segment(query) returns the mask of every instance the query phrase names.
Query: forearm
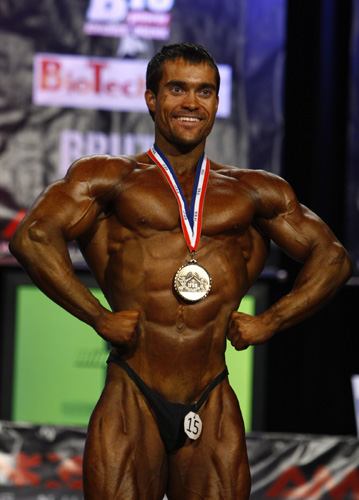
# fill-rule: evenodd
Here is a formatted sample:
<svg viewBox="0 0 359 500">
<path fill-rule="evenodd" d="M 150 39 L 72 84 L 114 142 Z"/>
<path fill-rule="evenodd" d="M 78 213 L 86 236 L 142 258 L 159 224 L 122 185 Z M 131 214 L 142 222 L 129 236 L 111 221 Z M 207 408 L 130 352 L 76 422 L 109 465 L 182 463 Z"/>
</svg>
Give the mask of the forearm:
<svg viewBox="0 0 359 500">
<path fill-rule="evenodd" d="M 80 282 L 75 273 L 64 238 L 54 234 L 44 237 L 39 232 L 35 233 L 28 229 L 24 229 L 14 237 L 10 244 L 10 250 L 28 274 L 38 288 L 56 303 L 81 320 L 96 328 L 97 319 L 107 312 L 92 294 L 89 289 Z"/>
<path fill-rule="evenodd" d="M 307 259 L 300 272 L 290 293 L 284 296 L 267 310 L 262 316 L 263 321 L 268 325 L 268 328 L 272 330 L 272 334 L 294 325 L 307 318 L 319 310 L 331 299 L 332 299 L 350 277 L 352 270 L 350 260 L 346 251 L 341 245 L 334 243 L 330 249 L 318 249 Z"/>
</svg>

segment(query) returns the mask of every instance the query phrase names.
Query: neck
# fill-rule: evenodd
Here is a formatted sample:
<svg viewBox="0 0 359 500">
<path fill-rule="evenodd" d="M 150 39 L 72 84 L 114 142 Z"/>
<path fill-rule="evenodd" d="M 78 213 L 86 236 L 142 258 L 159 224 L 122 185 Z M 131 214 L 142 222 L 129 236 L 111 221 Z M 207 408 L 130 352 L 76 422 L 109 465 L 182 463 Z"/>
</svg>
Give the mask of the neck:
<svg viewBox="0 0 359 500">
<path fill-rule="evenodd" d="M 170 144 L 162 144 L 156 140 L 155 144 L 167 158 L 175 172 L 180 175 L 190 174 L 196 171 L 197 166 L 200 159 L 204 151 L 204 143 L 202 143 L 197 146 L 193 148 L 189 148 L 178 146 L 179 145 L 174 146 Z"/>
</svg>

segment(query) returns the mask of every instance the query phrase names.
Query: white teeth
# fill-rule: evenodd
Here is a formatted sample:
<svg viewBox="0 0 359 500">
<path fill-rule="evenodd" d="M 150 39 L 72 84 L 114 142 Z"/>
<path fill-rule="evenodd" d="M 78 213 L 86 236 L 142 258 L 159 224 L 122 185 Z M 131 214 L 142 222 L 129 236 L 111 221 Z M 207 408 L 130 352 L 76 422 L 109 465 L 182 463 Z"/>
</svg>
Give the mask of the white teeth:
<svg viewBox="0 0 359 500">
<path fill-rule="evenodd" d="M 178 119 L 181 121 L 194 122 L 198 122 L 201 121 L 197 118 L 187 117 L 180 117 Z"/>
</svg>

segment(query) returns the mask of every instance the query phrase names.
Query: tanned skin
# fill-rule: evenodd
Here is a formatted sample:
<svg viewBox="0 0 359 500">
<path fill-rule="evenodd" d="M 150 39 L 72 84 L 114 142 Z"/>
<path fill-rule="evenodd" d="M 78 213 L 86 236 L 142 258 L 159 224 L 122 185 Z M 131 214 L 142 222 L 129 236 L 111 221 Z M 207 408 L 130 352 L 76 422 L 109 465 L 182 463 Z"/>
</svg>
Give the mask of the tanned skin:
<svg viewBox="0 0 359 500">
<path fill-rule="evenodd" d="M 308 317 L 334 296 L 350 276 L 351 266 L 347 253 L 328 227 L 314 214 L 299 203 L 292 189 L 283 179 L 262 171 L 243 170 L 212 162 L 204 206 L 202 234 L 196 255 L 198 263 L 207 269 L 212 278 L 212 288 L 207 298 L 195 304 L 186 304 L 176 294 L 172 286 L 174 274 L 190 257 L 180 225 L 178 204 L 164 176 L 147 154 L 128 157 L 97 156 L 80 159 L 73 164 L 65 178 L 52 185 L 42 194 L 19 227 L 11 243 L 11 250 L 40 289 L 69 312 L 90 325 L 104 339 L 112 343 L 114 348 L 152 389 L 169 401 L 189 404 L 197 401 L 214 378 L 225 369 L 226 338 L 238 351 L 265 342 L 276 333 Z M 134 383 L 120 366 L 110 363 L 104 390 L 91 418 L 84 456 L 84 493 L 86 500 L 162 500 L 165 492 L 170 500 L 247 500 L 250 492 L 250 478 L 241 411 L 227 378 L 216 387 L 198 412 L 203 422 L 203 433 L 197 441 L 187 440 L 184 447 L 167 456 L 152 409 Z M 190 203 L 196 167 L 213 124 L 218 104 L 214 70 L 206 63 L 194 65 L 179 59 L 165 63 L 157 94 L 147 90 L 145 96 L 147 107 L 155 114 L 155 142 L 172 164 L 186 198 Z M 261 272 L 268 256 L 270 239 L 303 265 L 292 291 L 260 315 L 255 317 L 236 312 L 242 298 Z M 84 257 L 114 312 L 105 309 L 75 275 L 65 243 L 77 240 Z"/>
</svg>

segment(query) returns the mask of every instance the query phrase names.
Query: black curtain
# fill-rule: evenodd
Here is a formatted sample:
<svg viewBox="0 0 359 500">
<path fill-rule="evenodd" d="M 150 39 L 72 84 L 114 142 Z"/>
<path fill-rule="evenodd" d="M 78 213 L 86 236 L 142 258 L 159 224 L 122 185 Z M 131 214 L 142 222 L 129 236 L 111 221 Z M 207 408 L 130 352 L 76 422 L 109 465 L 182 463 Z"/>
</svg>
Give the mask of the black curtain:
<svg viewBox="0 0 359 500">
<path fill-rule="evenodd" d="M 286 123 L 283 162 L 283 175 L 294 188 L 300 201 L 317 213 L 333 230 L 339 239 L 343 240 L 345 225 L 345 199 L 349 64 L 349 51 L 351 20 L 351 2 L 346 0 L 288 0 L 285 118 Z M 266 430 L 328 434 L 356 434 L 350 382 L 350 374 L 359 373 L 358 355 L 359 351 L 359 322 L 357 312 L 359 294 L 358 287 L 347 285 L 334 300 L 319 313 L 299 325 L 277 335 L 267 345 L 267 401 Z M 275 299 L 290 289 L 300 266 L 283 256 L 281 266 L 289 271 L 289 279 L 285 285 L 278 284 L 273 287 L 271 300 Z"/>
</svg>

